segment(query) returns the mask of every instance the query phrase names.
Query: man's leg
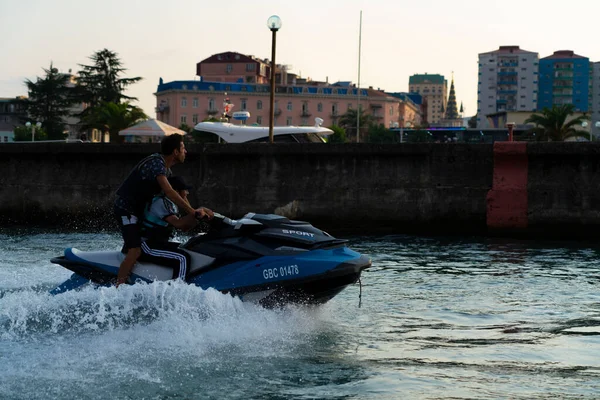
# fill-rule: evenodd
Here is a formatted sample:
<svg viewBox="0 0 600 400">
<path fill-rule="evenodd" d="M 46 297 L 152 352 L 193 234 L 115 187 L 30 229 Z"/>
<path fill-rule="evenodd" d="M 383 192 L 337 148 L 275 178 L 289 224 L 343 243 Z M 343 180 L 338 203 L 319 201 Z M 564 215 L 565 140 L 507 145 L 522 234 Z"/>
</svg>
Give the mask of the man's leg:
<svg viewBox="0 0 600 400">
<path fill-rule="evenodd" d="M 135 264 L 141 253 L 141 242 L 140 231 L 138 223 L 138 218 L 134 215 L 130 214 L 126 211 L 116 207 L 115 212 L 124 241 L 124 246 L 127 250 L 124 260 L 121 262 L 117 276 L 116 286 L 126 282 Z"/>
<path fill-rule="evenodd" d="M 172 278 L 175 279 L 179 278 L 185 280 L 189 267 L 189 261 L 187 255 L 182 251 L 178 249 L 179 243 L 159 242 L 146 241 L 141 244 L 142 252 L 140 260 L 152 262 L 173 268 L 173 273 Z"/>
<path fill-rule="evenodd" d="M 132 270 L 134 266 L 141 254 L 141 247 L 135 248 L 129 248 L 126 255 L 119 268 L 116 285 L 117 287 L 121 284 L 125 283 L 130 275 Z"/>
</svg>

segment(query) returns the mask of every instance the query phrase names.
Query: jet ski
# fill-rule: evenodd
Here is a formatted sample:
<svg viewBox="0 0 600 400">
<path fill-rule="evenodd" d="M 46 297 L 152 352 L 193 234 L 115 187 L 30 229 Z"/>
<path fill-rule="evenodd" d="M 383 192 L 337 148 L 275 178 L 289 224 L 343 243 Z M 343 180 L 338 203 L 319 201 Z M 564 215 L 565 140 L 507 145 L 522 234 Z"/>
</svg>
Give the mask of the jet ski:
<svg viewBox="0 0 600 400">
<path fill-rule="evenodd" d="M 306 222 L 292 220 L 278 215 L 248 213 L 242 219 L 234 220 L 218 214 L 208 222 L 206 232 L 197 234 L 178 247 L 188 253 L 191 261 L 186 281 L 205 289 L 212 288 L 268 307 L 290 303 L 317 304 L 325 303 L 349 285 L 357 282 L 363 270 L 371 266 L 371 259 L 348 248 L 345 240 L 336 238 Z M 52 263 L 58 264 L 74 272 L 70 278 L 51 291 L 55 295 L 89 284 L 107 286 L 114 285 L 120 264 L 125 255 L 120 251 L 81 251 L 74 248 L 67 248 L 62 256 L 51 259 Z M 137 261 L 128 283 L 172 280 L 172 268 L 157 264 Z"/>
</svg>

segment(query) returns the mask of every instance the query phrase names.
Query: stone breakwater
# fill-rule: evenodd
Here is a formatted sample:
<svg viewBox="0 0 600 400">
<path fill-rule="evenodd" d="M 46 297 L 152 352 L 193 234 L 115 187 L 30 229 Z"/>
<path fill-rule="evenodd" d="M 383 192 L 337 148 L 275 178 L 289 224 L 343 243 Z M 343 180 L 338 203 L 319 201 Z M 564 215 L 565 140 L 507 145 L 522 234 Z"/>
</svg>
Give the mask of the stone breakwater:
<svg viewBox="0 0 600 400">
<path fill-rule="evenodd" d="M 239 217 L 247 212 L 276 213 L 295 219 L 306 220 L 324 229 L 357 233 L 483 233 L 563 236 L 567 235 L 600 236 L 600 145 L 585 143 L 504 143 L 494 144 L 407 144 L 387 145 L 365 144 L 328 145 L 318 144 L 291 144 L 189 145 L 186 163 L 173 168 L 174 174 L 181 175 L 194 186 L 190 197 L 193 205 L 204 205 L 231 217 Z M 0 145 L 0 223 L 5 224 L 58 225 L 91 229 L 112 227 L 112 202 L 116 189 L 133 166 L 146 155 L 159 150 L 159 146 L 150 144 L 136 145 L 61 143 L 12 143 Z"/>
</svg>

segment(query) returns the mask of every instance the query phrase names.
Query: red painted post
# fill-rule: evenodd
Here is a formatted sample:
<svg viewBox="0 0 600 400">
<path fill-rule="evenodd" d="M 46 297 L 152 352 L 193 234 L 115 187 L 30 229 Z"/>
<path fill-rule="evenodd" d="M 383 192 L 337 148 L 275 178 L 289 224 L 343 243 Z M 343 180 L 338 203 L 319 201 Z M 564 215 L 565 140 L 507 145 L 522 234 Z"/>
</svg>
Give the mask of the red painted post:
<svg viewBox="0 0 600 400">
<path fill-rule="evenodd" d="M 489 229 L 494 230 L 522 231 L 528 227 L 528 167 L 527 142 L 516 142 L 512 143 L 502 142 L 494 142 L 494 160 L 493 183 L 492 189 L 487 193 L 487 225 Z"/>
</svg>

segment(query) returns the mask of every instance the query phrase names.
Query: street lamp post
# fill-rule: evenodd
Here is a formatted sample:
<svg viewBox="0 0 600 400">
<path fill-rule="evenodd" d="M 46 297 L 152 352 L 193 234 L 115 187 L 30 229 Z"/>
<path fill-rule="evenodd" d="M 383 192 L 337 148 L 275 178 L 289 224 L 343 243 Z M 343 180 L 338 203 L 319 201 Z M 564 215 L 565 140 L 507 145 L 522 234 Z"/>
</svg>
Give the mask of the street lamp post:
<svg viewBox="0 0 600 400">
<path fill-rule="evenodd" d="M 34 141 L 34 137 L 35 129 L 38 128 L 38 130 L 42 126 L 41 122 L 37 122 L 34 126 L 31 122 L 28 122 L 25 124 L 27 128 L 31 128 L 31 139 L 32 143 Z"/>
<path fill-rule="evenodd" d="M 274 121 L 274 103 L 275 85 L 276 65 L 275 61 L 276 53 L 276 35 L 277 31 L 281 28 L 282 24 L 281 19 L 276 15 L 272 15 L 267 21 L 267 27 L 271 30 L 272 34 L 272 49 L 271 66 L 270 89 L 270 104 L 269 127 L 269 142 L 273 143 L 274 139 L 273 135 Z"/>
</svg>

